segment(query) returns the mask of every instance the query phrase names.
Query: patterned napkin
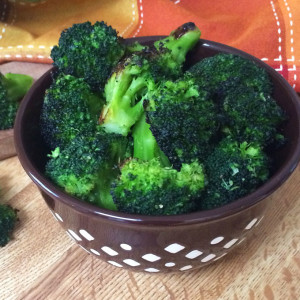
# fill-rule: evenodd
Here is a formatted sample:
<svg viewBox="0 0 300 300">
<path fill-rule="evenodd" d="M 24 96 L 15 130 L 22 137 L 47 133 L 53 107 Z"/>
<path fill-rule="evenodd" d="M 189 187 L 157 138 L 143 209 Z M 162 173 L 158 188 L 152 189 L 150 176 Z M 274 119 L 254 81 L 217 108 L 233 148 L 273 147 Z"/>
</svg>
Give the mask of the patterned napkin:
<svg viewBox="0 0 300 300">
<path fill-rule="evenodd" d="M 64 0 L 0 0 L 0 63 L 7 61 L 23 61 L 47 63 L 51 63 L 50 52 L 53 45 L 57 44 L 61 31 L 75 23 L 87 21 L 95 22 L 103 20 L 116 29 L 122 37 L 128 37 L 169 34 L 173 29 L 186 22 L 192 21 L 202 30 L 202 38 L 227 44 L 245 51 L 261 59 L 274 68 L 287 79 L 296 91 L 300 92 L 300 55 L 300 0 L 273 0 L 269 1 L 255 0 L 216 0 L 212 1 L 202 0 Z"/>
</svg>

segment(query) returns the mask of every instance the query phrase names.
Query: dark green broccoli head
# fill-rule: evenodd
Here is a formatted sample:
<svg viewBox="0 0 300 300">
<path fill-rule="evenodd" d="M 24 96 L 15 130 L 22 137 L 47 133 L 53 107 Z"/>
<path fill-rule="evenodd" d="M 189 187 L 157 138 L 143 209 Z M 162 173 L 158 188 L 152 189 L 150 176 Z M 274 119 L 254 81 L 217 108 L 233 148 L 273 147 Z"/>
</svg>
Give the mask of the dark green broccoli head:
<svg viewBox="0 0 300 300">
<path fill-rule="evenodd" d="M 113 170 L 116 164 L 122 159 L 126 151 L 127 141 L 125 137 L 114 134 L 108 134 L 100 130 L 96 130 L 93 135 L 79 135 L 75 138 L 63 149 L 56 148 L 52 153 L 50 160 L 46 163 L 46 174 L 51 180 L 70 194 L 91 202 L 103 207 L 103 203 L 108 199 L 101 199 L 101 192 L 100 197 L 95 198 L 95 190 L 99 186 L 104 189 L 105 184 L 115 172 Z"/>
<path fill-rule="evenodd" d="M 215 105 L 208 97 L 207 92 L 201 91 L 190 76 L 184 78 L 176 81 L 167 81 L 163 83 L 151 94 L 149 108 L 149 112 L 147 112 L 147 120 L 160 148 L 166 155 L 169 159 L 172 165 L 178 170 L 182 163 L 189 163 L 196 159 L 202 160 L 205 156 L 207 152 L 213 144 L 213 140 L 218 131 L 219 125 L 217 113 Z"/>
<path fill-rule="evenodd" d="M 285 114 L 272 97 L 261 92 L 256 92 L 253 88 L 244 86 L 234 79 L 227 93 L 220 103 L 222 114 L 224 118 L 224 133 L 231 136 L 240 142 L 246 141 L 251 142 L 257 142 L 264 146 L 272 143 L 282 136 L 278 134 L 278 126 L 285 120 Z"/>
<path fill-rule="evenodd" d="M 100 112 L 104 102 L 100 96 L 92 92 L 88 84 L 82 79 L 69 75 L 59 74 L 59 75 L 54 82 L 46 92 L 41 115 L 41 129 L 45 140 L 49 147 L 53 149 L 57 147 L 64 147 L 79 134 L 85 134 L 95 130 Z"/>
<path fill-rule="evenodd" d="M 189 70 L 196 79 L 198 85 L 205 90 L 213 94 L 217 93 L 221 88 L 224 93 L 224 88 L 222 89 L 223 83 L 232 78 L 239 78 L 243 86 L 251 87 L 258 93 L 270 94 L 272 91 L 272 84 L 269 76 L 265 69 L 261 68 L 256 64 L 248 59 L 243 58 L 237 55 L 222 53 L 214 56 L 203 59 L 190 68 Z"/>
<path fill-rule="evenodd" d="M 239 143 L 229 138 L 224 138 L 220 143 L 207 158 L 204 162 L 205 171 L 208 183 L 202 200 L 201 207 L 203 209 L 212 209 L 224 205 L 233 201 L 252 192 L 264 182 L 268 179 L 269 173 L 269 159 L 258 144 L 252 144 L 245 142 Z"/>
<path fill-rule="evenodd" d="M 0 204 L 0 247 L 4 246 L 10 241 L 12 232 L 13 232 L 15 225 L 18 219 L 17 212 L 17 210 L 8 205 L 4 205 Z"/>
<path fill-rule="evenodd" d="M 20 101 L 31 87 L 34 79 L 30 76 L 21 74 L 8 73 L 4 75 L 0 73 L 0 130 L 8 129 L 13 127 L 15 118 L 19 105 Z"/>
<path fill-rule="evenodd" d="M 59 45 L 54 47 L 51 52 L 51 56 L 55 65 L 63 72 L 86 80 L 94 90 L 101 90 L 103 87 L 112 70 L 123 55 L 125 50 L 124 46 L 118 36 L 116 31 L 110 26 L 108 26 L 103 22 L 97 22 L 93 25 L 89 22 L 75 24 L 62 32 L 59 41 Z"/>
<path fill-rule="evenodd" d="M 144 161 L 132 159 L 125 162 L 121 169 L 121 176 L 113 182 L 111 189 L 113 200 L 118 210 L 129 213 L 148 215 L 170 215 L 187 213 L 195 210 L 197 206 L 197 202 L 204 187 L 204 176 L 202 166 L 196 161 L 191 164 L 183 164 L 180 172 L 168 167 L 162 167 L 158 159 L 153 159 L 149 161 Z"/>
</svg>

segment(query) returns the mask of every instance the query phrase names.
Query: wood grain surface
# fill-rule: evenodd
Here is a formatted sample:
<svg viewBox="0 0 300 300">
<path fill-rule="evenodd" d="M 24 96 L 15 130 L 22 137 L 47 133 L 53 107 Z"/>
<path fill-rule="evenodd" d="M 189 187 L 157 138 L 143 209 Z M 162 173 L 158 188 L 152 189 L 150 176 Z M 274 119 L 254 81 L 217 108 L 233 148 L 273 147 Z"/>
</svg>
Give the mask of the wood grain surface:
<svg viewBox="0 0 300 300">
<path fill-rule="evenodd" d="M 11 205 L 18 209 L 20 220 L 14 233 L 14 239 L 5 247 L 0 249 L 0 299 L 26 299 L 30 300 L 37 299 L 107 299 L 111 300 L 126 299 L 178 299 L 187 300 L 202 299 L 206 300 L 213 299 L 268 299 L 300 299 L 300 170 L 299 166 L 286 183 L 272 196 L 272 202 L 260 226 L 256 229 L 254 238 L 242 244 L 224 258 L 211 265 L 195 271 L 165 274 L 134 273 L 114 267 L 90 255 L 79 247 L 67 235 L 50 213 L 38 190 L 23 170 L 16 156 L 0 161 L 0 201 Z M 39 77 L 49 66 L 27 64 L 26 73 Z M 23 64 L 11 65 L 16 68 L 24 68 Z"/>
</svg>

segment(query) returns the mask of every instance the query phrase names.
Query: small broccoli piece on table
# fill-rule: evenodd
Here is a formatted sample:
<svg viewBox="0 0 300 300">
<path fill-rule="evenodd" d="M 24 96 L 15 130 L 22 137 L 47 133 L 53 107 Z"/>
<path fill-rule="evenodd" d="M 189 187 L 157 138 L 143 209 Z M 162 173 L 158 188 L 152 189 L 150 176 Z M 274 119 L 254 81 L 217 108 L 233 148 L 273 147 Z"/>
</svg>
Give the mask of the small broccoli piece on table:
<svg viewBox="0 0 300 300">
<path fill-rule="evenodd" d="M 20 101 L 25 95 L 33 84 L 33 79 L 31 76 L 20 74 L 8 73 L 4 75 L 0 73 L 0 130 L 9 129 L 13 127 L 15 118 L 19 105 Z"/>
<path fill-rule="evenodd" d="M 79 134 L 86 134 L 95 129 L 98 123 L 98 117 L 104 102 L 99 94 L 93 93 L 89 85 L 82 79 L 69 75 L 59 74 L 54 82 L 46 92 L 42 109 L 41 118 L 41 126 L 42 134 L 46 142 L 51 149 L 58 147 L 63 148 L 73 139 Z"/>
<path fill-rule="evenodd" d="M 243 86 L 250 87 L 259 93 L 270 94 L 272 91 L 272 84 L 269 76 L 266 70 L 260 67 L 255 63 L 237 55 L 222 53 L 203 59 L 191 67 L 188 71 L 195 77 L 198 85 L 205 90 L 213 94 L 222 91 L 222 93 L 226 92 L 222 87 L 223 83 L 230 79 L 238 78 Z"/>
<path fill-rule="evenodd" d="M 174 168 L 180 169 L 182 163 L 190 163 L 196 158 L 203 159 L 213 144 L 213 140 L 218 131 L 219 125 L 217 113 L 214 102 L 208 96 L 207 92 L 200 90 L 193 80 L 190 76 L 186 76 L 176 81 L 166 81 L 161 83 L 151 94 L 147 115 L 147 120 L 150 124 L 150 128 L 161 150 L 166 154 Z"/>
<path fill-rule="evenodd" d="M 239 143 L 236 141 L 229 138 L 224 138 L 220 143 L 207 158 L 204 162 L 205 173 L 206 173 L 208 183 L 204 194 L 202 198 L 201 207 L 203 209 L 212 209 L 224 205 L 250 193 L 262 184 L 268 179 L 270 162 L 267 156 L 258 144 L 252 144 L 245 142 Z"/>
<path fill-rule="evenodd" d="M 194 211 L 197 207 L 197 203 L 204 187 L 205 181 L 202 166 L 196 161 L 191 164 L 183 164 L 179 172 L 169 167 L 163 167 L 160 163 L 158 159 L 153 159 L 149 161 L 143 161 L 136 159 L 132 159 L 125 162 L 121 169 L 121 175 L 112 183 L 111 192 L 113 200 L 118 210 L 123 212 L 147 215 L 167 215 L 182 214 Z"/>
<path fill-rule="evenodd" d="M 90 135 L 82 136 L 80 135 L 75 138 L 63 149 L 56 148 L 50 155 L 50 159 L 46 165 L 46 174 L 51 180 L 68 193 L 82 199 L 96 204 L 101 207 L 113 209 L 114 208 L 107 194 L 111 178 L 117 175 L 116 171 L 116 167 L 120 160 L 122 160 L 126 152 L 127 142 L 125 137 L 114 134 L 107 134 L 100 129 Z"/>
<path fill-rule="evenodd" d="M 7 205 L 0 204 L 0 247 L 4 247 L 11 239 L 11 235 L 15 227 L 15 225 L 18 219 L 17 212 L 17 210 L 12 208 L 11 206 Z"/>
<path fill-rule="evenodd" d="M 55 65 L 63 72 L 80 78 L 84 78 L 89 85 L 95 90 L 101 90 L 112 70 L 116 65 L 124 53 L 125 47 L 117 33 L 112 27 L 107 25 L 103 22 L 97 22 L 93 25 L 89 22 L 75 24 L 62 32 L 59 41 L 59 45 L 54 47 L 51 52 L 51 56 Z"/>
<path fill-rule="evenodd" d="M 286 118 L 285 114 L 280 107 L 272 97 L 261 92 L 256 92 L 253 88 L 244 86 L 237 83 L 232 85 L 227 94 L 221 101 L 221 110 L 224 117 L 224 126 L 223 130 L 225 134 L 231 136 L 239 142 L 247 141 L 251 143 L 254 142 L 266 146 L 271 144 L 276 141 L 280 141 L 284 138 L 279 132 L 278 127 Z"/>
</svg>

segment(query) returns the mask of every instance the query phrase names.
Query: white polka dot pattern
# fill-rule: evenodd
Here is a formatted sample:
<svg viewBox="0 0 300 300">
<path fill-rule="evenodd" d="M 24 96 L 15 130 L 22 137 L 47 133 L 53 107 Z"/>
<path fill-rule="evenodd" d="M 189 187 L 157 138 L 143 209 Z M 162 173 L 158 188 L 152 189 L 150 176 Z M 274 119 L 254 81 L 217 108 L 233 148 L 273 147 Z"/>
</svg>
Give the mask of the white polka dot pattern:
<svg viewBox="0 0 300 300">
<path fill-rule="evenodd" d="M 86 230 L 82 229 L 80 229 L 79 232 L 81 235 L 89 241 L 95 240 L 94 239 L 94 237 L 89 234 Z"/>
<path fill-rule="evenodd" d="M 184 257 L 190 258 L 188 259 L 193 259 L 201 255 L 202 253 L 203 255 L 203 252 L 198 250 L 194 250 L 190 252 Z"/>
<path fill-rule="evenodd" d="M 128 251 L 132 250 L 132 247 L 130 245 L 126 244 L 121 244 L 120 247 L 125 250 Z"/>
<path fill-rule="evenodd" d="M 153 262 L 157 261 L 161 259 L 162 258 L 154 254 L 148 253 L 150 254 L 144 254 L 146 255 L 142 256 L 143 259 L 148 261 Z"/>
<path fill-rule="evenodd" d="M 229 248 L 233 246 L 238 240 L 239 239 L 235 238 L 229 241 L 229 242 L 224 245 L 224 248 L 228 249 Z"/>
<path fill-rule="evenodd" d="M 212 242 L 209 242 L 213 245 L 217 244 L 224 240 L 224 237 L 222 236 L 218 236 L 220 237 L 217 237 L 210 241 Z"/>
<path fill-rule="evenodd" d="M 185 247 L 177 243 L 174 243 L 170 245 L 165 248 L 164 250 L 171 253 L 177 253 L 184 249 Z"/>
<path fill-rule="evenodd" d="M 256 218 L 255 218 L 244 228 L 247 230 L 251 229 L 255 224 L 256 223 L 258 219 Z"/>
<path fill-rule="evenodd" d="M 202 249 L 189 249 L 189 247 L 175 242 L 168 245 L 164 248 L 166 255 L 159 256 L 153 253 L 149 253 L 136 257 L 124 257 L 124 253 L 134 253 L 134 249 L 129 243 L 123 243 L 119 244 L 118 249 L 104 245 L 99 249 L 93 247 L 95 239 L 94 236 L 85 229 L 79 229 L 77 234 L 76 230 L 67 229 L 67 233 L 71 238 L 77 242 L 80 242 L 79 246 L 89 253 L 97 256 L 101 256 L 100 250 L 112 257 L 116 257 L 116 261 L 110 260 L 106 261 L 116 267 L 122 268 L 126 265 L 131 267 L 142 267 L 144 271 L 151 273 L 160 272 L 161 268 L 157 268 L 157 266 L 163 264 L 162 269 L 171 268 L 175 270 L 185 271 L 199 266 L 199 262 L 205 263 L 219 260 L 227 254 L 224 250 L 230 248 L 235 245 L 238 245 L 246 239 L 245 236 L 241 238 L 234 237 L 230 239 L 226 238 L 226 236 L 220 235 L 212 239 L 207 243 L 211 245 L 209 253 L 205 247 Z M 244 231 L 248 231 L 259 224 L 264 217 L 259 218 L 254 218 L 244 227 Z M 187 262 L 192 260 L 196 262 L 195 265 L 187 264 L 185 265 L 181 263 L 181 267 L 174 268 L 178 264 L 176 260 L 177 255 L 183 263 L 184 259 Z M 63 218 L 58 213 L 51 211 L 56 220 L 63 223 Z M 166 260 L 175 255 L 174 261 Z M 89 247 L 85 248 L 86 243 L 93 243 Z M 212 247 L 216 247 L 216 253 L 212 253 L 214 252 Z M 221 248 L 224 252 L 220 252 Z M 166 262 L 159 262 L 164 260 Z"/>
<path fill-rule="evenodd" d="M 148 268 L 146 269 L 145 270 L 145 271 L 150 272 L 159 272 L 159 270 L 155 268 Z"/>
<path fill-rule="evenodd" d="M 180 271 L 184 271 L 188 270 L 192 268 L 192 265 L 188 265 L 186 266 L 185 266 L 181 268 L 180 267 Z"/>
<path fill-rule="evenodd" d="M 100 249 L 106 253 L 111 256 L 117 256 L 118 254 L 119 253 L 109 247 L 105 246 L 104 246 Z"/>
<path fill-rule="evenodd" d="M 124 260 L 123 261 L 123 262 L 131 266 L 136 267 L 134 266 L 138 266 L 141 264 L 136 261 L 131 259 L 126 259 Z"/>
</svg>

